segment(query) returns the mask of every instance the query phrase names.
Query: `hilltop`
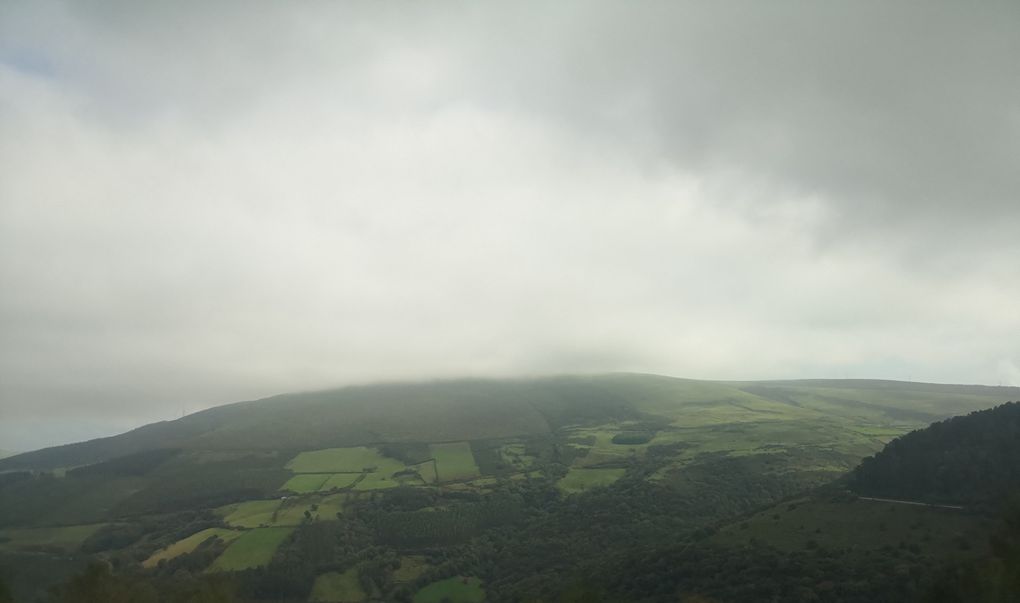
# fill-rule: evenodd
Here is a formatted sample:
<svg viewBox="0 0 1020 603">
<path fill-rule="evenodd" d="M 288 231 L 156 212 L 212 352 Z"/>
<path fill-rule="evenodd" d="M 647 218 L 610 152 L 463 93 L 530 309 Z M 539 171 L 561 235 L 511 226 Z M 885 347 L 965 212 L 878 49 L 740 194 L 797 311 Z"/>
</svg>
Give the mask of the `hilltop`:
<svg viewBox="0 0 1020 603">
<path fill-rule="evenodd" d="M 153 423 L 117 436 L 24 453 L 0 460 L 0 471 L 16 469 L 46 470 L 90 464 L 145 450 L 171 448 L 202 450 L 295 450 L 399 442 L 443 442 L 547 434 L 567 424 L 632 419 L 647 415 L 663 415 L 681 427 L 760 421 L 817 421 L 854 424 L 862 438 L 857 452 L 870 452 L 892 435 L 961 413 L 986 408 L 1020 394 L 1020 388 L 930 384 L 872 380 L 821 380 L 734 382 L 700 381 L 651 375 L 615 374 L 598 376 L 525 379 L 443 381 L 370 385 L 284 395 L 220 406 L 172 421 Z"/>
</svg>

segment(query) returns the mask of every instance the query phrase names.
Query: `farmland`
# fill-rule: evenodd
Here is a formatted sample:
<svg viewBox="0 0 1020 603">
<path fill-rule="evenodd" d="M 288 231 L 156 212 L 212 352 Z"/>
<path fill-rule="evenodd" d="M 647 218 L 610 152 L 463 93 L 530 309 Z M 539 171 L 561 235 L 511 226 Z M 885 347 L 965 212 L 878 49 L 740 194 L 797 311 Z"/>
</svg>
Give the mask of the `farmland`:
<svg viewBox="0 0 1020 603">
<path fill-rule="evenodd" d="M 330 489 L 324 486 L 334 476 L 327 474 L 298 474 L 287 481 L 281 488 L 283 490 L 288 490 L 299 494 L 316 492 L 322 489 Z"/>
<path fill-rule="evenodd" d="M 297 473 L 351 473 L 396 471 L 403 468 L 403 464 L 396 460 L 380 455 L 375 449 L 367 447 L 352 447 L 348 448 L 336 448 L 302 452 L 288 463 L 285 467 Z"/>
<path fill-rule="evenodd" d="M 259 528 L 248 531 L 233 541 L 223 553 L 213 562 L 212 569 L 218 571 L 238 570 L 263 566 L 270 561 L 276 549 L 291 532 L 291 528 L 273 527 L 269 528 Z"/>
<path fill-rule="evenodd" d="M 244 532 L 219 528 L 210 528 L 196 533 L 158 551 L 143 562 L 143 567 L 154 567 L 162 560 L 172 559 L 181 555 L 192 552 L 202 543 L 211 538 L 217 538 L 225 542 L 230 542 L 240 536 Z"/>
<path fill-rule="evenodd" d="M 438 479 L 441 482 L 458 480 L 471 478 L 480 475 L 478 467 L 475 462 L 469 443 L 464 442 L 456 443 L 432 444 L 431 450 L 435 460 Z"/>
<path fill-rule="evenodd" d="M 603 563 L 608 550 L 623 556 L 687 544 L 711 526 L 724 526 L 698 544 L 700 557 L 678 557 L 677 564 L 706 571 L 708 562 L 764 545 L 794 556 L 866 546 L 907 550 L 914 564 L 928 559 L 909 550 L 913 544 L 935 555 L 950 555 L 963 545 L 979 551 L 980 535 L 961 545 L 960 533 L 982 533 L 962 517 L 809 497 L 804 492 L 833 481 L 892 438 L 945 414 L 990 405 L 1008 390 L 870 382 L 701 382 L 632 374 L 497 382 L 486 395 L 484 382 L 429 384 L 370 392 L 361 402 L 401 391 L 400 419 L 379 417 L 398 407 L 394 400 L 371 412 L 351 399 L 343 403 L 345 420 L 337 432 L 300 434 L 273 409 L 277 403 L 309 402 L 299 423 L 336 419 L 329 394 L 290 397 L 231 406 L 220 413 L 240 418 L 240 408 L 253 411 L 236 426 L 222 432 L 216 412 L 204 423 L 170 421 L 158 427 L 183 448 L 140 452 L 68 471 L 63 478 L 42 470 L 0 480 L 0 552 L 5 560 L 34 550 L 32 564 L 45 554 L 66 572 L 82 565 L 55 561 L 58 550 L 131 560 L 124 571 L 152 580 L 185 569 L 194 576 L 261 566 L 258 580 L 245 573 L 235 575 L 249 599 L 273 600 L 282 588 L 291 600 L 306 600 L 315 585 L 316 596 L 398 600 L 479 596 L 481 579 L 490 598 L 530 600 Z M 503 413 L 493 403 L 527 399 L 529 420 L 493 427 Z M 27 458 L 68 467 L 67 450 L 102 451 L 74 446 Z M 237 432 L 266 434 L 264 438 L 230 450 L 217 438 L 237 443 Z M 441 422 L 443 426 L 424 439 L 410 424 Z M 105 451 L 138 442 L 125 434 L 104 443 Z M 427 402 L 455 391 L 454 402 L 425 410 Z M 475 394 L 479 405 L 463 415 L 443 414 L 466 405 Z M 534 566 L 543 557 L 573 560 L 567 565 Z M 22 594 L 35 588 L 8 577 Z M 286 578 L 293 569 L 303 582 Z"/>
<path fill-rule="evenodd" d="M 319 486 L 318 491 L 329 491 L 335 489 L 341 489 L 350 487 L 353 484 L 361 477 L 361 474 L 341 473 L 325 476 L 328 478 Z"/>
<path fill-rule="evenodd" d="M 262 500 L 250 501 L 227 506 L 218 510 L 228 524 L 235 527 L 244 528 L 254 528 L 275 523 L 276 512 L 280 505 L 280 501 L 276 499 Z"/>
<path fill-rule="evenodd" d="M 624 475 L 625 470 L 618 468 L 571 468 L 565 477 L 557 482 L 557 486 L 563 493 L 578 493 L 597 487 L 610 485 Z"/>
</svg>

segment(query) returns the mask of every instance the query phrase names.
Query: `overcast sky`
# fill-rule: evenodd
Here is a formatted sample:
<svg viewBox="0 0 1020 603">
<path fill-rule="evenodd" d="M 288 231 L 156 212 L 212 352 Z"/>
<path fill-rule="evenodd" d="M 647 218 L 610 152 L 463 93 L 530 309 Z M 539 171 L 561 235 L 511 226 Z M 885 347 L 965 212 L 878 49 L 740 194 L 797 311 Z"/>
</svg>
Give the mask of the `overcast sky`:
<svg viewBox="0 0 1020 603">
<path fill-rule="evenodd" d="M 0 0 L 0 449 L 26 449 L 101 435 L 219 404 L 283 392 L 378 380 L 571 372 L 638 371 L 707 379 L 841 377 L 1020 385 L 1020 3 L 677 2 L 66 2 Z"/>
</svg>

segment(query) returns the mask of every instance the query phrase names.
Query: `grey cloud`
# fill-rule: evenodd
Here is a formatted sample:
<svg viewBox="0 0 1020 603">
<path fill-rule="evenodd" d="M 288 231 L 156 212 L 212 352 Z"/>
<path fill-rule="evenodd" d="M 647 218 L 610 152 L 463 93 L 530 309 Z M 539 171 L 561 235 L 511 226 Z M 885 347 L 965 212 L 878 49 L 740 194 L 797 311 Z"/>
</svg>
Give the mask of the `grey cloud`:
<svg viewBox="0 0 1020 603">
<path fill-rule="evenodd" d="M 1020 107 L 1018 12 L 1015 4 L 850 4 L 516 3 L 486 4 L 184 3 L 32 3 L 7 3 L 0 10 L 0 362 L 0 448 L 19 448 L 118 429 L 219 403 L 293 390 L 380 379 L 627 370 L 710 378 L 875 377 L 981 382 L 1016 381 L 1020 244 L 1016 243 Z"/>
</svg>

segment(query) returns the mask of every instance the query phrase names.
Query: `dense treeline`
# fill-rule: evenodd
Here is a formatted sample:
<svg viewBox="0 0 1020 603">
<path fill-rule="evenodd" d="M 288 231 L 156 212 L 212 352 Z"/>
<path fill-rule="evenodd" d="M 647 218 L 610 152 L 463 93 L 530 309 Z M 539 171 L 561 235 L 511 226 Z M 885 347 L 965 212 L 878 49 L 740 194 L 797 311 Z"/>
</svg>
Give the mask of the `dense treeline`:
<svg viewBox="0 0 1020 603">
<path fill-rule="evenodd" d="M 926 429 L 915 431 L 891 442 L 879 453 L 863 461 L 851 476 L 850 485 L 856 491 L 863 494 L 913 500 L 967 504 L 982 504 L 1002 499 L 1020 484 L 1020 403 L 1011 402 L 989 410 L 981 411 L 935 423 Z"/>
</svg>

